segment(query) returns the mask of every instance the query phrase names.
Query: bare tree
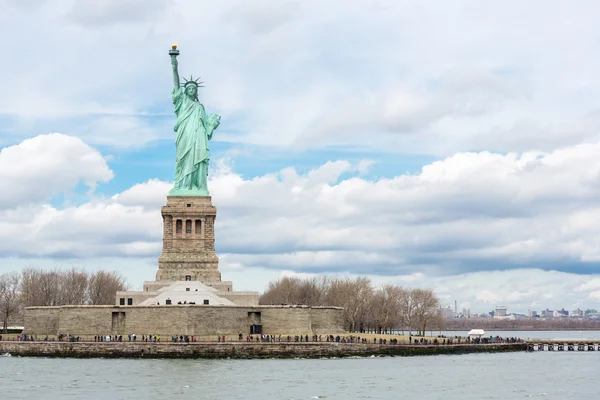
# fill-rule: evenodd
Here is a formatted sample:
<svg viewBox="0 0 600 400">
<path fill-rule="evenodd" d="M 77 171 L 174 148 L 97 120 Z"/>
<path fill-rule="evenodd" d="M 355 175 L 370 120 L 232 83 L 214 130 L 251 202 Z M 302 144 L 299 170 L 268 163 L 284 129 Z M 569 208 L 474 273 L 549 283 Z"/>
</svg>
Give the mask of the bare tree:
<svg viewBox="0 0 600 400">
<path fill-rule="evenodd" d="M 115 295 L 117 291 L 128 290 L 128 285 L 123 277 L 119 273 L 115 272 L 98 271 L 90 275 L 88 287 L 88 298 L 89 304 L 96 305 L 109 305 L 114 303 Z"/>
<path fill-rule="evenodd" d="M 22 285 L 21 296 L 24 308 L 25 307 L 41 305 L 39 297 L 39 290 L 37 286 L 39 278 L 40 270 L 35 269 L 31 268 L 27 268 L 22 271 Z"/>
<path fill-rule="evenodd" d="M 261 296 L 259 300 L 260 304 L 298 304 L 298 295 L 300 283 L 300 279 L 295 277 L 282 277 L 277 280 L 269 283 L 266 291 Z"/>
<path fill-rule="evenodd" d="M 415 326 L 416 318 L 417 301 L 414 290 L 410 289 L 403 289 L 400 296 L 399 307 L 400 323 L 403 328 L 407 328 L 410 334 Z"/>
<path fill-rule="evenodd" d="M 400 306 L 403 294 L 404 294 L 402 288 L 391 284 L 387 284 L 374 291 L 371 302 L 372 316 L 372 323 L 377 333 L 381 333 L 401 323 Z"/>
<path fill-rule="evenodd" d="M 90 275 L 74 268 L 66 270 L 59 269 L 47 270 L 29 268 L 22 271 L 22 297 L 24 306 L 51 306 L 93 304 L 113 304 L 116 292 L 128 288 L 125 280 L 120 274 L 113 272 L 99 271 Z"/>
<path fill-rule="evenodd" d="M 344 307 L 344 316 L 347 329 L 352 332 L 359 330 L 363 330 L 364 325 L 368 318 L 373 290 L 370 279 L 365 277 L 359 277 L 355 279 L 349 278 L 332 278 L 329 285 L 329 290 L 326 297 L 326 303 L 329 305 Z"/>
<path fill-rule="evenodd" d="M 21 274 L 14 272 L 10 273 L 7 273 L 0 275 L 0 312 L 2 316 L 3 328 L 4 334 L 8 333 L 8 323 L 18 314 L 21 309 L 21 300 L 20 296 L 21 280 Z"/>
<path fill-rule="evenodd" d="M 87 303 L 88 278 L 88 274 L 82 271 L 79 271 L 74 268 L 70 270 L 63 271 L 59 280 L 59 301 L 61 305 L 78 305 Z M 113 300 L 115 296 L 115 293 L 113 293 Z"/>
<path fill-rule="evenodd" d="M 312 306 L 320 306 L 325 305 L 325 297 L 328 290 L 328 282 L 326 277 L 320 278 L 313 277 L 302 280 L 299 286 L 298 297 L 298 304 L 302 304 Z"/>
<path fill-rule="evenodd" d="M 46 271 L 41 269 L 29 268 L 22 271 L 22 287 L 24 306 L 56 306 L 61 305 L 61 295 L 60 291 L 61 285 L 61 270 L 57 269 Z"/>
<path fill-rule="evenodd" d="M 439 323 L 440 315 L 440 305 L 439 300 L 432 289 L 412 289 L 413 296 L 415 300 L 415 305 L 414 312 L 415 322 L 423 336 L 427 327 L 428 326 L 435 323 Z"/>
<path fill-rule="evenodd" d="M 22 271 L 22 293 L 24 306 L 54 306 L 84 304 L 86 300 L 87 276 L 85 272 L 78 271 L 74 268 L 70 270 L 62 270 L 57 268 L 52 270 L 45 270 L 33 268 L 29 268 Z"/>
<path fill-rule="evenodd" d="M 417 328 L 422 332 L 428 327 L 440 327 L 443 322 L 439 310 L 439 300 L 431 289 L 407 289 L 389 284 L 383 286 L 375 290 L 367 277 L 350 278 L 346 277 L 300 279 L 296 277 L 283 277 L 275 281 L 270 282 L 265 292 L 260 298 L 260 304 L 303 304 L 313 306 L 323 305 L 344 307 L 345 328 L 351 332 L 358 331 L 362 332 L 373 327 L 379 334 L 398 327 L 412 329 Z"/>
<path fill-rule="evenodd" d="M 267 289 L 260 297 L 260 304 L 270 304 L 303 305 L 316 306 L 325 305 L 325 296 L 327 292 L 327 287 L 328 283 L 327 278 L 321 278 L 313 277 L 302 279 L 295 277 L 282 277 L 277 280 L 269 283 Z"/>
</svg>

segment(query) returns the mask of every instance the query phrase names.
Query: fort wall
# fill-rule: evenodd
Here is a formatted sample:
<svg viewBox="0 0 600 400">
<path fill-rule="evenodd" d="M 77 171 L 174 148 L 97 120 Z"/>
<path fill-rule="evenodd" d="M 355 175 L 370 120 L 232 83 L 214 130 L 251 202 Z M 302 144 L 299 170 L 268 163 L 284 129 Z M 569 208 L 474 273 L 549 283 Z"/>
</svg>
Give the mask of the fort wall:
<svg viewBox="0 0 600 400">
<path fill-rule="evenodd" d="M 278 335 L 313 334 L 321 332 L 343 332 L 342 308 L 334 307 L 280 306 L 257 306 L 251 307 L 237 306 L 171 305 L 161 306 L 71 306 L 49 307 L 29 307 L 25 309 L 25 333 L 35 335 L 57 335 L 61 333 L 81 336 L 108 335 L 125 335 L 129 334 L 170 336 L 174 335 L 207 336 L 216 335 L 237 336 L 240 332 L 244 335 L 249 334 L 251 325 L 261 325 L 264 334 Z"/>
<path fill-rule="evenodd" d="M 317 334 L 328 333 L 343 333 L 344 322 L 343 313 L 335 309 L 328 307 L 312 307 L 310 311 L 311 315 L 312 330 Z"/>
<path fill-rule="evenodd" d="M 254 306 L 258 305 L 259 301 L 259 296 L 258 292 L 244 292 L 238 291 L 240 292 L 218 292 L 218 296 L 227 299 L 231 301 L 237 305 L 248 306 Z"/>
</svg>

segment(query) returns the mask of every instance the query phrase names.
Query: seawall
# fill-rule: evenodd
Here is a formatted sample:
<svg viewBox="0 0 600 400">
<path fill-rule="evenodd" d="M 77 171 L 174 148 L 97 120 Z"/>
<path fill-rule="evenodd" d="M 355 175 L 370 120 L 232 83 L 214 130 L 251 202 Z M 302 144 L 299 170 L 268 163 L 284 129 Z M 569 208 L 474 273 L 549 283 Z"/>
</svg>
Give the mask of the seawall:
<svg viewBox="0 0 600 400">
<path fill-rule="evenodd" d="M 234 358 L 242 359 L 263 358 L 314 358 L 368 356 L 404 356 L 458 354 L 485 352 L 527 351 L 527 344 L 523 343 L 506 344 L 450 345 L 394 345 L 326 342 L 308 343 L 296 343 L 230 342 L 221 343 L 209 342 L 179 343 L 110 342 L 99 343 L 91 342 L 7 342 L 0 342 L 0 353 L 21 356 L 92 358 L 96 357 L 111 358 Z"/>
</svg>

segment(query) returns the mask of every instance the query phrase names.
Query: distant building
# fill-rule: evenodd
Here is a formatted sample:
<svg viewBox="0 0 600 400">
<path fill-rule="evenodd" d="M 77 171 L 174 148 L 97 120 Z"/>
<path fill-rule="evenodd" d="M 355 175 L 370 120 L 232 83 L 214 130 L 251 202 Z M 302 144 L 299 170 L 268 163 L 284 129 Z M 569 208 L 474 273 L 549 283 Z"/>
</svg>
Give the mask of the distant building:
<svg viewBox="0 0 600 400">
<path fill-rule="evenodd" d="M 543 318 L 553 318 L 554 316 L 554 311 L 547 309 L 545 310 L 543 310 L 541 315 L 542 315 Z"/>
<path fill-rule="evenodd" d="M 568 315 L 568 311 L 564 310 L 564 308 L 560 310 L 555 310 L 553 313 L 553 317 L 556 318 L 567 317 Z"/>
<path fill-rule="evenodd" d="M 503 306 L 497 306 L 494 312 L 494 318 L 501 317 L 506 317 L 507 315 L 507 307 Z"/>
<path fill-rule="evenodd" d="M 586 309 L 584 313 L 585 316 L 588 317 L 595 316 L 599 313 L 598 312 L 596 309 Z"/>
<path fill-rule="evenodd" d="M 445 318 L 450 319 L 455 317 L 455 315 L 454 311 L 451 306 L 446 307 L 448 308 L 442 309 L 441 310 L 442 316 Z"/>
<path fill-rule="evenodd" d="M 574 318 L 583 318 L 584 316 L 584 311 L 578 308 L 577 309 L 570 312 L 570 316 Z"/>
<path fill-rule="evenodd" d="M 528 313 L 528 317 L 531 318 L 537 318 L 538 316 L 538 315 L 537 311 L 531 310 L 529 310 Z"/>
</svg>

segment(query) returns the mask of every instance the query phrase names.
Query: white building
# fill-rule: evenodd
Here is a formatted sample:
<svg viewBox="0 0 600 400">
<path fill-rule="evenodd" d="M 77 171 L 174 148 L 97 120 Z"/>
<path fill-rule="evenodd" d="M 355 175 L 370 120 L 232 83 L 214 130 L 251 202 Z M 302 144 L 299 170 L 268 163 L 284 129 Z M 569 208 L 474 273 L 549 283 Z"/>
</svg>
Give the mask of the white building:
<svg viewBox="0 0 600 400">
<path fill-rule="evenodd" d="M 580 318 L 584 317 L 584 311 L 578 308 L 579 309 L 573 310 L 571 311 L 570 316 L 576 318 Z"/>
<path fill-rule="evenodd" d="M 471 329 L 468 333 L 469 338 L 474 339 L 478 338 L 480 339 L 485 335 L 485 331 L 482 329 Z"/>
<path fill-rule="evenodd" d="M 116 293 L 116 305 L 141 305 L 145 306 L 156 305 L 188 304 L 205 305 L 240 305 L 251 306 L 258 305 L 259 296 L 257 292 L 235 292 L 231 290 L 231 282 L 224 281 L 205 284 L 200 281 L 173 281 L 169 282 L 153 281 L 144 282 L 144 291 L 121 291 Z"/>
<path fill-rule="evenodd" d="M 441 310 L 442 314 L 444 318 L 450 319 L 455 317 L 455 313 L 451 306 L 446 307 L 448 308 L 442 309 Z"/>
<path fill-rule="evenodd" d="M 497 306 L 494 312 L 494 318 L 505 317 L 507 316 L 507 307 L 505 306 Z"/>
<path fill-rule="evenodd" d="M 556 318 L 565 317 L 569 315 L 563 311 L 565 310 L 555 310 L 553 313 L 553 317 Z"/>
</svg>

